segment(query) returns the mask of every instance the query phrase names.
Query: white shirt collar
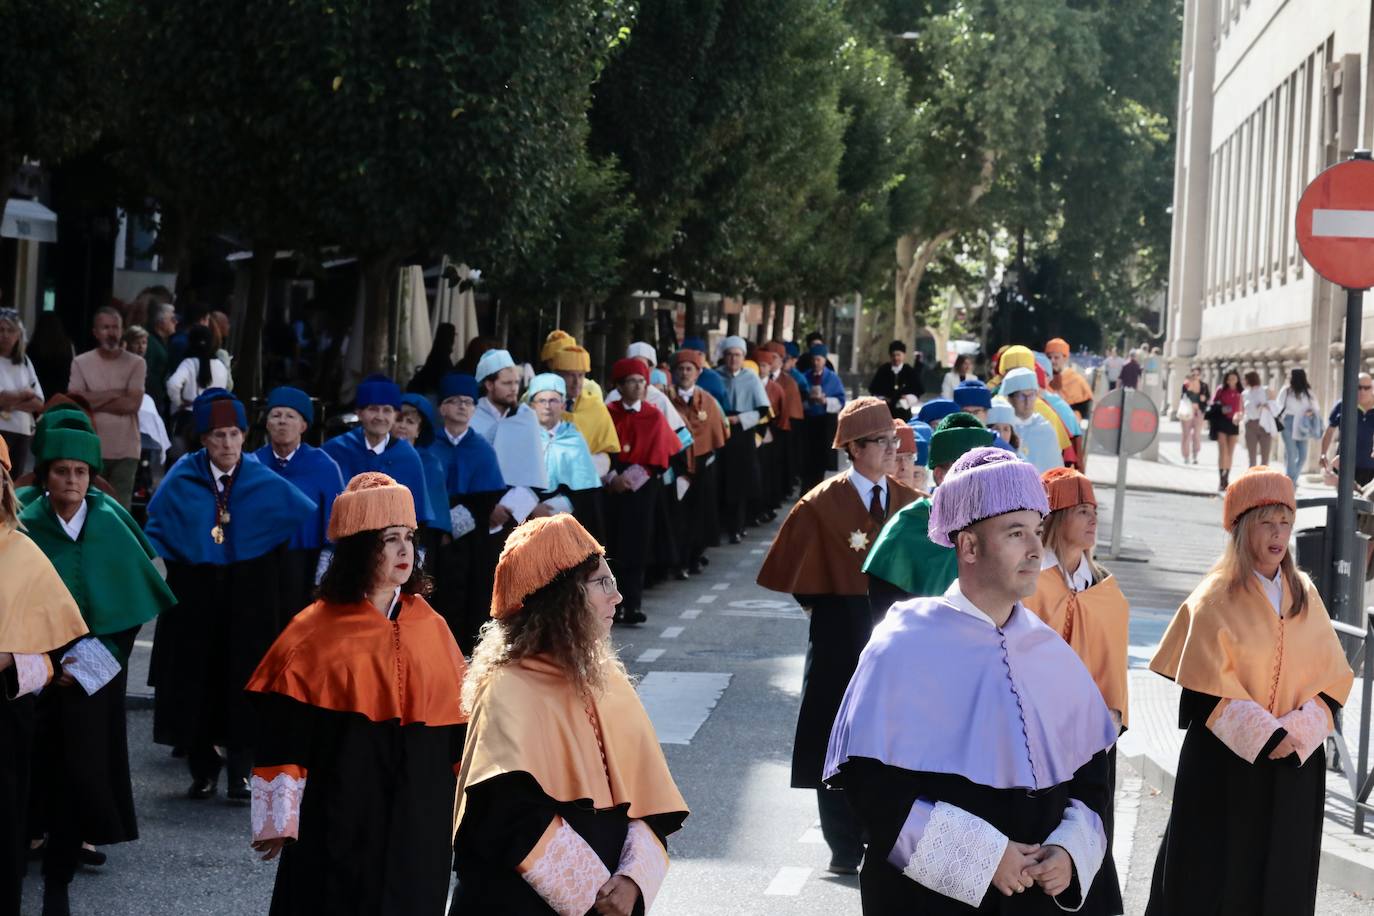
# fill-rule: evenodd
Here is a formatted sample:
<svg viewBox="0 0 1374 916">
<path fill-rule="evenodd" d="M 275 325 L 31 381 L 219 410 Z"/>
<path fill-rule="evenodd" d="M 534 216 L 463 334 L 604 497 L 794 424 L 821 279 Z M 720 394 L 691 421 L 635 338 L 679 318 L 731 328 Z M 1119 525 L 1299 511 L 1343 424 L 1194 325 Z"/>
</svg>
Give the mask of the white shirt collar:
<svg viewBox="0 0 1374 916">
<path fill-rule="evenodd" d="M 383 454 L 391 438 L 390 433 L 386 434 L 378 445 L 374 446 L 367 443 L 366 435 L 364 438 L 365 447 L 370 451 L 378 455 Z"/>
<path fill-rule="evenodd" d="M 447 438 L 451 445 L 457 446 L 468 433 L 472 427 L 465 428 L 463 432 L 455 436 L 448 431 L 446 427 L 442 427 L 442 431 L 446 438 Z"/>
<path fill-rule="evenodd" d="M 1086 554 L 1081 557 L 1077 567 L 1068 578 L 1067 584 L 1074 593 L 1081 592 L 1092 587 L 1093 583 L 1093 573 Z M 1046 548 L 1042 560 L 1042 570 L 1059 567 L 1058 558 L 1053 551 Z"/>
<path fill-rule="evenodd" d="M 623 409 L 629 412 L 639 412 L 644 402 L 643 400 L 631 404 L 627 402 L 622 397 L 621 402 Z"/>
<path fill-rule="evenodd" d="M 393 596 L 388 609 L 384 616 L 389 620 L 393 619 L 396 612 L 396 608 L 401 596 L 401 587 L 397 586 L 394 591 Z"/>
<path fill-rule="evenodd" d="M 211 462 L 210 467 L 216 484 L 219 490 L 224 490 L 224 479 L 233 475 L 233 469 L 226 471 L 221 469 Z"/>
<path fill-rule="evenodd" d="M 882 499 L 884 507 L 888 506 L 887 491 L 887 476 L 882 474 L 877 482 L 870 481 L 851 466 L 848 473 L 850 482 L 856 489 L 865 508 L 869 506 L 872 491 L 876 486 L 882 494 Z"/>
<path fill-rule="evenodd" d="M 684 389 L 679 387 L 677 390 L 679 397 L 682 401 L 690 401 L 694 395 L 697 386 L 693 386 L 690 388 Z"/>
<path fill-rule="evenodd" d="M 1257 570 L 1254 574 L 1261 584 L 1262 590 L 1277 614 L 1282 615 L 1283 574 L 1281 567 L 1276 573 L 1272 580 L 1264 578 Z"/>
<path fill-rule="evenodd" d="M 944 595 L 945 600 L 957 610 L 995 627 L 997 626 L 990 616 L 972 603 L 962 592 L 960 583 L 957 578 L 948 588 Z"/>
<path fill-rule="evenodd" d="M 88 505 L 84 499 L 70 521 L 64 519 L 58 514 L 57 519 L 65 532 L 73 541 L 77 541 L 83 529 L 88 513 Z"/>
<path fill-rule="evenodd" d="M 299 445 L 295 448 L 293 448 L 291 452 L 284 456 L 280 455 L 275 451 L 275 447 L 272 448 L 272 452 L 273 456 L 276 460 L 289 463 L 290 461 L 299 450 Z"/>
</svg>

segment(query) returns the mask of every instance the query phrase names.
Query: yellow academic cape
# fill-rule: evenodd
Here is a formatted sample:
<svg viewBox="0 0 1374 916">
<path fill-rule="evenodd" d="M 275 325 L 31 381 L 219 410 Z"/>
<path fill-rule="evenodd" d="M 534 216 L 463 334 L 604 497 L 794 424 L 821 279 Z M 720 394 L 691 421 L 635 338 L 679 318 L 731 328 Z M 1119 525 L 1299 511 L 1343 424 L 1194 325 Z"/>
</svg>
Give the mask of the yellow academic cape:
<svg viewBox="0 0 1374 916">
<path fill-rule="evenodd" d="M 584 384 L 584 388 L 571 412 L 565 411 L 562 418 L 573 423 L 586 441 L 592 455 L 603 453 L 617 456 L 620 452 L 620 443 L 611 417 L 599 393 L 593 393 L 587 389 L 591 383 L 588 379 Z"/>
</svg>

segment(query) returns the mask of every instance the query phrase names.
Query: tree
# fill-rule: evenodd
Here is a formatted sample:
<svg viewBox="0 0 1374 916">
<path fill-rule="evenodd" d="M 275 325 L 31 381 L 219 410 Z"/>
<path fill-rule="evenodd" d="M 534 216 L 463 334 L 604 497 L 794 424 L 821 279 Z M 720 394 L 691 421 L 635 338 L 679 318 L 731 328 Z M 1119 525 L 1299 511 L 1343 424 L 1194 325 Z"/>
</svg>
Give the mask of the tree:
<svg viewBox="0 0 1374 916">
<path fill-rule="evenodd" d="M 365 370 L 388 368 L 391 276 L 401 259 L 443 250 L 484 267 L 530 256 L 568 200 L 579 161 L 590 87 L 612 46 L 623 37 L 627 11 L 621 0 L 576 0 L 555 4 L 501 0 L 470 0 L 455 7 L 423 0 L 345 0 L 316 4 L 246 0 L 225 4 L 151 0 L 140 8 L 131 28 L 138 47 L 128 103 L 128 135 L 161 124 L 168 142 L 128 150 L 126 161 L 192 234 L 230 228 L 252 239 L 259 266 L 278 247 L 317 251 L 333 244 L 359 256 L 366 289 Z M 244 334 L 250 374 L 263 317 L 262 291 L 255 282 Z"/>
</svg>

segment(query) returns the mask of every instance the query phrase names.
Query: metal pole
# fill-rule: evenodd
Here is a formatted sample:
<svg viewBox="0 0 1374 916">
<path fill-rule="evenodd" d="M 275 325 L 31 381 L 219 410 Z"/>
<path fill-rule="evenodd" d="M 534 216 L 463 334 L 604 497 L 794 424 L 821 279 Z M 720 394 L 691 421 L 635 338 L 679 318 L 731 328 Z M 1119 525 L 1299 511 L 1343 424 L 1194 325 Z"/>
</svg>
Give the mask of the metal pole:
<svg viewBox="0 0 1374 916">
<path fill-rule="evenodd" d="M 1335 560 L 1332 616 L 1338 621 L 1354 624 L 1363 619 L 1363 609 L 1358 607 L 1355 592 L 1357 584 L 1352 577 L 1357 545 L 1354 510 L 1356 455 L 1359 413 L 1358 402 L 1358 377 L 1360 369 L 1362 308 L 1363 290 L 1347 290 L 1339 454 L 1340 458 L 1336 514 Z"/>
<path fill-rule="evenodd" d="M 1118 461 L 1113 508 L 1112 529 L 1109 557 L 1114 560 L 1119 558 L 1123 526 L 1127 471 L 1127 457 L 1124 451 L 1124 433 L 1129 407 L 1129 390 L 1123 388 L 1122 395 L 1121 419 L 1116 432 L 1116 452 Z"/>
</svg>

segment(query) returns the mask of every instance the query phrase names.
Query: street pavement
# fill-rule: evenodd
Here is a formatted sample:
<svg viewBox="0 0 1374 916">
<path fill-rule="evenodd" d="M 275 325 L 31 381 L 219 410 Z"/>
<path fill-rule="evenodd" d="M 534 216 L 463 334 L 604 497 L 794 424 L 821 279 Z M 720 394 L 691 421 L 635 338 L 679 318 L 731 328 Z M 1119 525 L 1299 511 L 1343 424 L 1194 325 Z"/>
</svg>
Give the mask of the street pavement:
<svg viewBox="0 0 1374 916">
<path fill-rule="evenodd" d="M 751 531 L 744 544 L 713 550 L 707 572 L 686 582 L 669 582 L 646 593 L 647 625 L 614 632 L 621 656 L 637 678 L 673 772 L 694 813 L 670 843 L 673 863 L 654 912 L 668 916 L 859 913 L 857 880 L 827 875 L 828 854 L 818 831 L 814 793 L 788 788 L 789 764 L 807 630 L 806 619 L 788 597 L 764 591 L 753 582 L 776 524 Z M 103 869 L 82 871 L 73 887 L 73 912 L 83 916 L 266 913 L 275 865 L 257 862 L 249 848 L 248 810 L 223 801 L 191 802 L 182 796 L 189 781 L 183 763 L 151 743 L 151 711 L 141 707 L 130 712 L 131 758 L 143 840 L 107 849 L 111 860 Z M 1219 500 L 1167 493 L 1131 492 L 1126 530 L 1134 561 L 1107 561 L 1131 600 L 1133 677 L 1161 680 L 1143 669 L 1174 610 L 1209 566 L 1222 544 Z M 1169 811 L 1168 797 L 1124 760 L 1119 773 L 1116 855 L 1130 915 L 1143 912 L 1156 851 Z M 1317 912 L 1337 915 L 1374 912 L 1369 898 L 1323 883 Z M 1168 732 L 1168 699 L 1138 688 L 1132 719 L 1154 716 L 1160 734 Z M 25 914 L 39 914 L 40 883 L 35 865 L 26 886 Z M 1110 498 L 1099 490 L 1104 507 L 1101 531 L 1110 531 Z M 137 670 L 147 662 L 145 646 L 134 653 Z M 1155 697 L 1151 710 L 1138 705 L 1146 694 Z M 136 676 L 130 692 L 145 690 Z"/>
</svg>

